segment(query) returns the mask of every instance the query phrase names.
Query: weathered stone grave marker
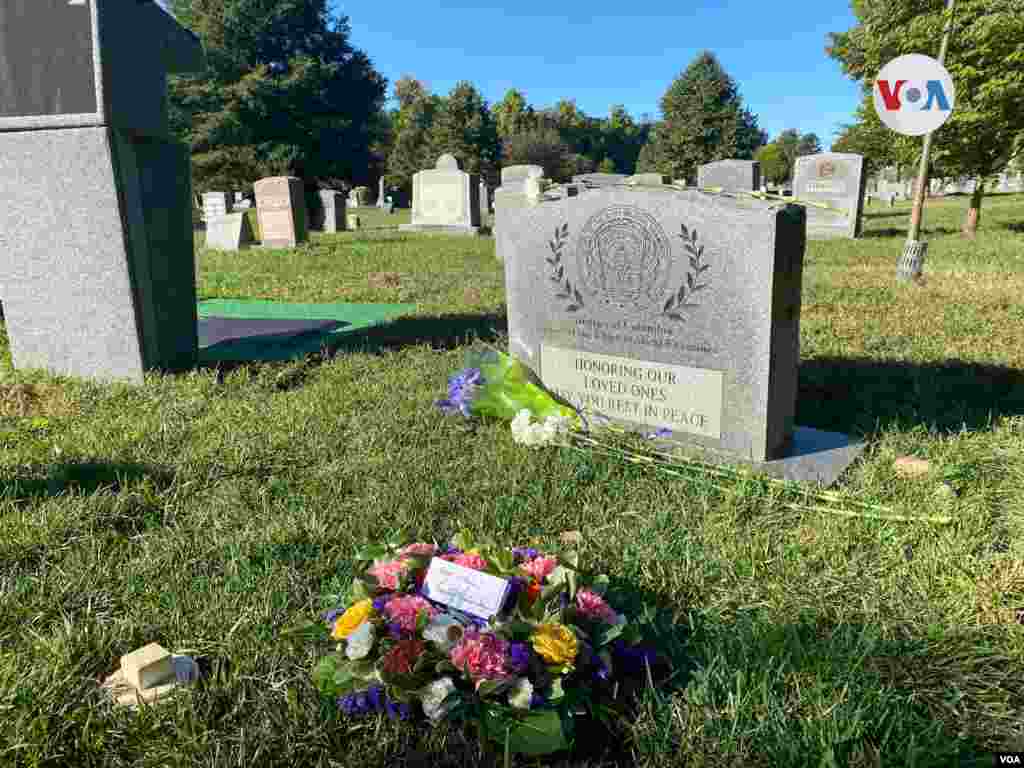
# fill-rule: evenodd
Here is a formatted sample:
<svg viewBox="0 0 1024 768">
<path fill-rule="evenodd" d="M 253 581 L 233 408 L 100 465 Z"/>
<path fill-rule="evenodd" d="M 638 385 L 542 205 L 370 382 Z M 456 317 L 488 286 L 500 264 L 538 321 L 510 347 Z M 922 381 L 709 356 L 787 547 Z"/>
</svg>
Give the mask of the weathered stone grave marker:
<svg viewBox="0 0 1024 768">
<path fill-rule="evenodd" d="M 758 161 L 731 159 L 725 159 L 698 166 L 698 174 L 697 187 L 702 188 L 721 188 L 728 191 L 756 191 L 760 189 L 760 165 Z"/>
<path fill-rule="evenodd" d="M 345 197 L 340 191 L 324 189 L 319 191 L 319 195 L 321 203 L 321 210 L 319 214 L 318 229 L 328 233 L 334 233 L 346 230 L 346 204 Z"/>
<path fill-rule="evenodd" d="M 809 239 L 824 239 L 836 237 L 856 238 L 860 235 L 866 183 L 863 156 L 851 153 L 822 153 L 798 157 L 795 162 L 793 186 L 794 197 L 824 203 L 837 211 L 807 205 L 807 234 Z"/>
<path fill-rule="evenodd" d="M 262 246 L 272 248 L 288 248 L 307 241 L 308 237 L 306 211 L 302 180 L 294 177 L 272 177 L 258 180 L 254 186 Z"/>
<path fill-rule="evenodd" d="M 480 177 L 460 171 L 457 159 L 449 154 L 444 154 L 437 161 L 435 168 L 418 172 L 413 177 L 412 220 L 410 224 L 400 225 L 399 229 L 405 231 L 475 235 L 479 233 L 481 213 L 478 186 Z"/>
<path fill-rule="evenodd" d="M 805 212 L 802 206 L 664 187 L 606 187 L 574 197 L 543 196 L 505 216 L 503 196 L 495 203 L 501 228 L 495 244 L 504 249 L 511 353 L 523 360 L 547 386 L 576 407 L 587 406 L 630 427 L 648 432 L 664 426 L 672 430 L 672 439 L 716 461 L 748 463 L 780 477 L 831 483 L 862 449 L 842 435 L 795 427 L 802 271 L 805 242 Z"/>
<path fill-rule="evenodd" d="M 198 344 L 190 160 L 188 148 L 171 140 L 167 122 L 166 73 L 201 71 L 205 61 L 199 40 L 151 1 L 111 0 L 71 3 L 66 0 L 5 0 L 0 6 L 0 193 L 4 199 L 0 217 L 0 287 L 15 368 L 43 368 L 53 373 L 100 380 L 142 381 L 146 369 L 181 370 L 195 364 Z"/>
</svg>

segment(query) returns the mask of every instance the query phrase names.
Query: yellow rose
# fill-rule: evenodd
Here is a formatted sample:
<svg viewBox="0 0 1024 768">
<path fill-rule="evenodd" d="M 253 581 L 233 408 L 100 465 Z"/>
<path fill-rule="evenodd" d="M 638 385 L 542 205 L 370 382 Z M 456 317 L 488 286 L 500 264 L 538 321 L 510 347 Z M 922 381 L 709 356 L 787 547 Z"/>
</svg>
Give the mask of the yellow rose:
<svg viewBox="0 0 1024 768">
<path fill-rule="evenodd" d="M 578 651 L 578 642 L 575 634 L 568 628 L 560 624 L 543 624 L 536 629 L 531 637 L 531 642 L 535 651 L 548 663 L 560 665 L 569 664 L 575 659 Z"/>
<path fill-rule="evenodd" d="M 369 618 L 373 613 L 373 600 L 368 598 L 354 604 L 336 619 L 331 636 L 337 640 L 345 639 Z"/>
</svg>

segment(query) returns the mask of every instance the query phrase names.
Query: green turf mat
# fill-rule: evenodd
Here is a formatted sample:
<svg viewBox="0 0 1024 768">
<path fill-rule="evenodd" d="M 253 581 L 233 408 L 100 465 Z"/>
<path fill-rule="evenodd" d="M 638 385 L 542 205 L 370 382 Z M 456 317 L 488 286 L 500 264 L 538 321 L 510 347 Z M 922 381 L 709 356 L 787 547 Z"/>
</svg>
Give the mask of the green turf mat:
<svg viewBox="0 0 1024 768">
<path fill-rule="evenodd" d="M 260 300 L 209 299 L 198 303 L 200 362 L 280 361 L 292 359 L 320 351 L 325 346 L 335 346 L 369 327 L 385 323 L 398 316 L 412 312 L 416 304 L 297 304 Z"/>
</svg>

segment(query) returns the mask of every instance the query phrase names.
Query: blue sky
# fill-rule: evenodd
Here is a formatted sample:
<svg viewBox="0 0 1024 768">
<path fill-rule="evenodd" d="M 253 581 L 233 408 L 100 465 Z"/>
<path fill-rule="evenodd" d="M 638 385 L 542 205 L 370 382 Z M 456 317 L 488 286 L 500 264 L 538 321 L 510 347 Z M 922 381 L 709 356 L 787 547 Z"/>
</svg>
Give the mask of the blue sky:
<svg viewBox="0 0 1024 768">
<path fill-rule="evenodd" d="M 400 77 L 410 73 L 436 93 L 447 93 L 460 79 L 470 80 L 490 103 L 500 100 L 510 86 L 519 89 L 535 107 L 551 106 L 561 98 L 575 98 L 578 107 L 591 117 L 607 116 L 610 105 L 622 103 L 636 119 L 646 112 L 660 118 L 658 103 L 669 84 L 703 48 L 713 51 L 738 85 L 743 100 L 772 138 L 787 127 L 818 134 L 827 150 L 839 122 L 850 122 L 859 100 L 859 86 L 843 76 L 838 65 L 823 54 L 827 32 L 848 30 L 855 22 L 848 0 L 815 0 L 791 9 L 790 4 L 739 0 L 717 3 L 706 0 L 641 0 L 635 4 L 601 0 L 334 0 L 331 8 L 350 17 L 353 44 L 366 52 L 391 85 Z"/>
</svg>

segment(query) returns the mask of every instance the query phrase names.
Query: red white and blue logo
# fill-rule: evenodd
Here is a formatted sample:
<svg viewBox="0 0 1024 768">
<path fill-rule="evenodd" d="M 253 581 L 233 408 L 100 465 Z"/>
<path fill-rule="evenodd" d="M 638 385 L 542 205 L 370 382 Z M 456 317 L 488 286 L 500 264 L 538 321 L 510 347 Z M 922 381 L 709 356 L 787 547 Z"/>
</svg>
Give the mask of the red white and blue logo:
<svg viewBox="0 0 1024 768">
<path fill-rule="evenodd" d="M 895 58 L 882 68 L 874 84 L 873 94 L 875 109 L 881 121 L 889 128 L 904 135 L 917 136 L 927 134 L 941 126 L 951 115 L 955 99 L 955 92 L 952 79 L 947 70 L 933 58 L 917 54 L 910 54 Z"/>
</svg>

